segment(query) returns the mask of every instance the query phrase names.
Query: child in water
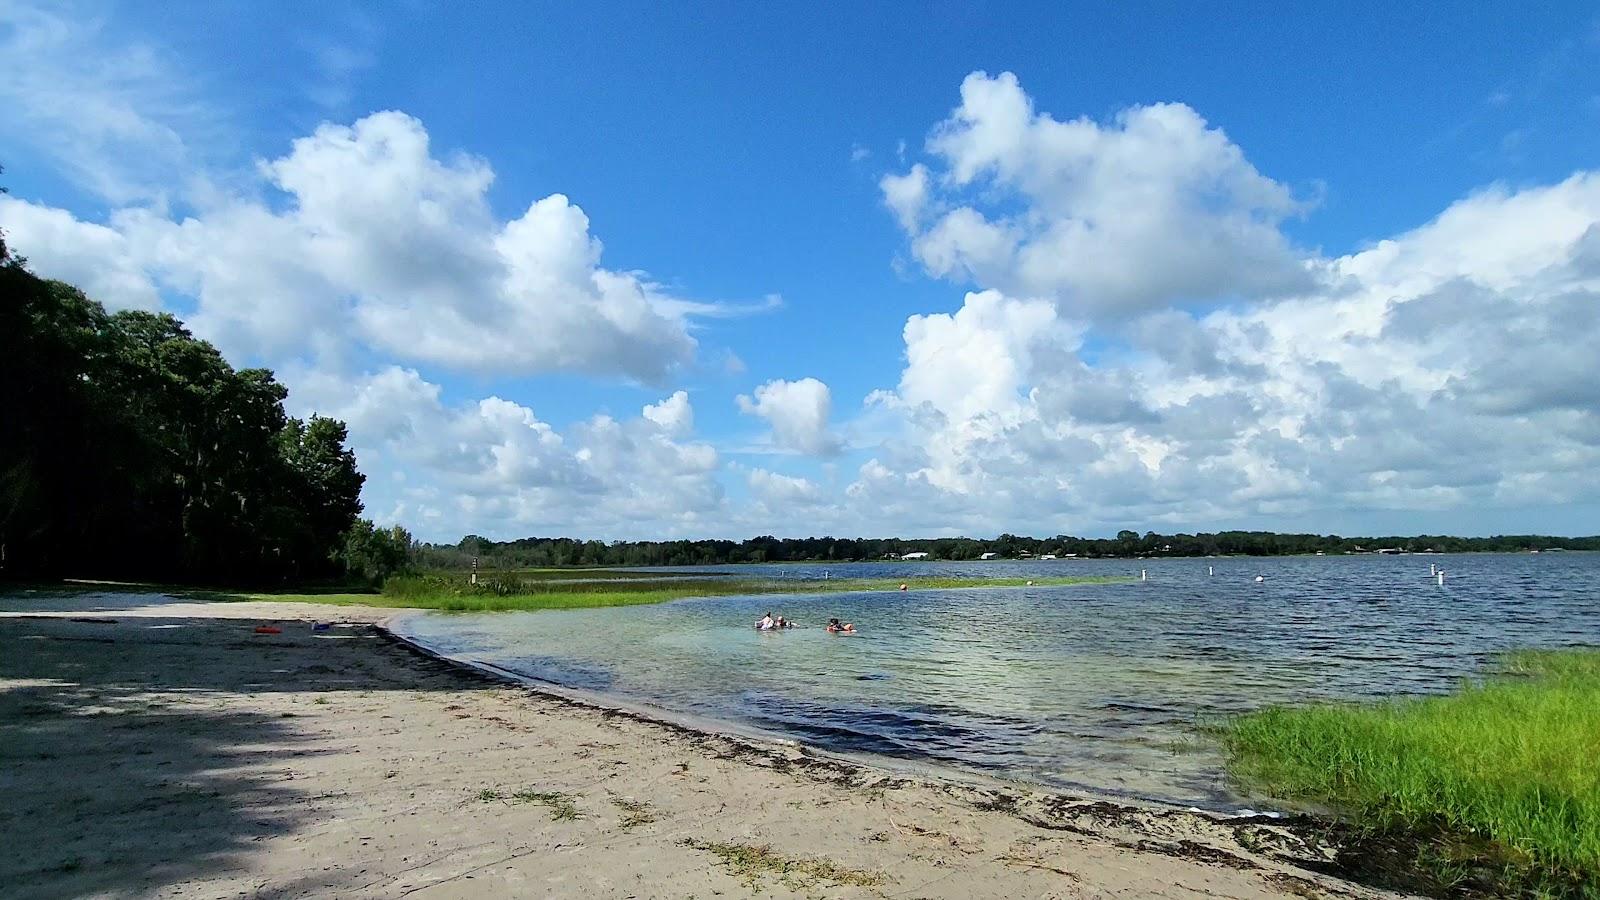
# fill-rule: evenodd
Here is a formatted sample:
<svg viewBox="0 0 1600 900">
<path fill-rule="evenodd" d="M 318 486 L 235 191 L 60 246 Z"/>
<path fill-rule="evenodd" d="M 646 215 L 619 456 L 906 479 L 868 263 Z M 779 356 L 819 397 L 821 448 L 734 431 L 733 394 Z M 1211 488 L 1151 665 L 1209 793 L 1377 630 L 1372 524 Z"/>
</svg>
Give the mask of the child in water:
<svg viewBox="0 0 1600 900">
<path fill-rule="evenodd" d="M 855 633 L 855 628 L 853 623 L 841 623 L 838 618 L 830 618 L 826 630 L 830 633 Z"/>
</svg>

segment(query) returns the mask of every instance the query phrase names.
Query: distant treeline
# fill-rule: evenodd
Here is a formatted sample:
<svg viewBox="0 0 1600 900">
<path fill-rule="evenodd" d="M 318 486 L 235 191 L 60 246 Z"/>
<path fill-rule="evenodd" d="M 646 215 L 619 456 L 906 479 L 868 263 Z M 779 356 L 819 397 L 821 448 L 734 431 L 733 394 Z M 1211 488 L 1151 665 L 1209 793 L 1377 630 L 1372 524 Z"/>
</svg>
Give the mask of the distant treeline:
<svg viewBox="0 0 1600 900">
<path fill-rule="evenodd" d="M 362 483 L 342 422 L 314 416 L 305 421 L 285 415 L 286 389 L 265 369 L 234 369 L 210 343 L 196 338 L 172 315 L 133 310 L 111 312 L 70 285 L 37 277 L 7 247 L 0 233 L 0 577 L 83 576 L 238 584 L 356 575 L 374 580 L 405 565 L 411 538 L 401 529 L 379 530 L 359 519 Z"/>
<path fill-rule="evenodd" d="M 1383 548 L 1416 552 L 1511 552 L 1537 549 L 1600 550 L 1600 536 L 1576 538 L 1518 535 L 1472 538 L 1444 536 L 1372 537 L 1232 531 L 1209 534 L 1141 534 L 1124 530 L 1114 538 L 1084 538 L 1069 536 L 1035 538 L 1004 534 L 995 539 L 951 538 L 917 539 L 794 538 L 758 537 L 739 542 L 727 540 L 635 542 L 533 537 L 498 543 L 472 534 L 456 544 L 421 544 L 415 549 L 414 560 L 424 568 L 468 569 L 476 556 L 482 568 L 601 565 L 695 565 L 760 562 L 873 560 L 925 552 L 931 560 L 977 560 L 990 553 L 1002 558 L 1051 555 L 1084 558 L 1232 555 L 1265 556 L 1323 553 L 1334 554 L 1375 552 Z"/>
</svg>

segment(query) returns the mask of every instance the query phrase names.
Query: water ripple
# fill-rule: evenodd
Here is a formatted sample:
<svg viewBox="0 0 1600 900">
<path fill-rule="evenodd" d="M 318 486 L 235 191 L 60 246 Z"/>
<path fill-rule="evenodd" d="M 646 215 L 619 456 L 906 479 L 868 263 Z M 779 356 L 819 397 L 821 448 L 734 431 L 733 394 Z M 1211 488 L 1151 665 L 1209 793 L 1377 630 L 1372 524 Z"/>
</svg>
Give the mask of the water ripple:
<svg viewBox="0 0 1600 900">
<path fill-rule="evenodd" d="M 929 759 L 1072 788 L 1084 787 L 1202 805 L 1234 803 L 1218 754 L 1197 724 L 1264 705 L 1446 692 L 1508 647 L 1600 644 L 1600 554 L 1414 556 L 831 566 L 834 577 L 951 574 L 1006 577 L 1067 574 L 1134 575 L 1146 568 L 1150 581 L 1063 587 L 717 598 L 647 607 L 512 614 L 422 616 L 407 620 L 412 635 L 448 653 L 484 659 L 537 678 L 754 726 L 839 750 Z M 748 624 L 768 608 L 805 623 L 847 616 L 862 632 L 853 638 L 828 635 L 815 625 L 778 635 L 756 635 Z M 818 577 L 820 567 L 773 566 L 761 571 L 772 578 Z M 1452 573 L 1443 588 L 1427 575 L 1430 561 Z M 709 567 L 751 576 L 754 567 Z"/>
</svg>

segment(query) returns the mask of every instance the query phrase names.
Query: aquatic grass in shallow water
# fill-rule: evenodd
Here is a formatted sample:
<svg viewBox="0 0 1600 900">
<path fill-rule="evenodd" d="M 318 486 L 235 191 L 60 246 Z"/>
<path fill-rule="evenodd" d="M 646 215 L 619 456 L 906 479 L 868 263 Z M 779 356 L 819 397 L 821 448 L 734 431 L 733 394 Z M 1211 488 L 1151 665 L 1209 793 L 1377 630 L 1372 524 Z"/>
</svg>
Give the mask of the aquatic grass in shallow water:
<svg viewBox="0 0 1600 900">
<path fill-rule="evenodd" d="M 1243 782 L 1277 796 L 1327 803 L 1352 815 L 1356 824 L 1374 833 L 1419 838 L 1415 863 L 1429 867 L 1440 881 L 1487 881 L 1494 890 L 1526 890 L 1551 895 L 1600 896 L 1600 649 L 1513 652 L 1493 675 L 1442 697 L 1400 699 L 1374 704 L 1267 709 L 1232 721 L 1220 730 L 1232 758 L 1231 769 Z"/>
<path fill-rule="evenodd" d="M 449 611 L 494 611 L 568 609 L 649 604 L 687 598 L 746 595 L 788 595 L 898 590 L 903 583 L 910 590 L 1047 586 L 1128 581 L 1119 577 L 1000 578 L 946 577 L 905 578 L 844 578 L 815 580 L 734 578 L 725 576 L 687 577 L 667 575 L 652 579 L 644 572 L 623 584 L 614 581 L 569 581 L 538 578 L 525 580 L 520 573 L 481 573 L 477 585 L 458 575 L 432 575 L 395 578 L 386 583 L 381 597 L 370 598 L 373 605 L 437 609 Z"/>
</svg>

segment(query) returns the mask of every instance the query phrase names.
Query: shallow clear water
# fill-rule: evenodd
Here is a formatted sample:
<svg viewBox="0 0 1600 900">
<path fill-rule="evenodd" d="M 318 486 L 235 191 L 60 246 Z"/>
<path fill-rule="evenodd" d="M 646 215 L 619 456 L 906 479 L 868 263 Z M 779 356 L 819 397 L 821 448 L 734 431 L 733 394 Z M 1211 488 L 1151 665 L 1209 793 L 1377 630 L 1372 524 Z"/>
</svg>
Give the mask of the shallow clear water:
<svg viewBox="0 0 1600 900">
<path fill-rule="evenodd" d="M 1600 553 L 1548 553 L 1219 559 L 744 566 L 701 569 L 782 578 L 956 574 L 986 577 L 1149 574 L 1149 581 L 1068 586 L 697 599 L 652 606 L 550 612 L 415 616 L 400 630 L 445 654 L 491 663 L 531 677 L 782 734 L 835 750 L 884 754 L 988 771 L 1042 783 L 1222 808 L 1244 802 L 1223 777 L 1218 750 L 1194 727 L 1209 718 L 1270 704 L 1447 691 L 1500 649 L 1600 643 Z M 751 625 L 768 609 L 804 624 L 784 633 L 757 633 Z M 820 625 L 833 615 L 857 623 L 857 636 L 829 636 Z M 1429 575 L 1430 563 L 1448 570 L 1442 589 Z"/>
</svg>

